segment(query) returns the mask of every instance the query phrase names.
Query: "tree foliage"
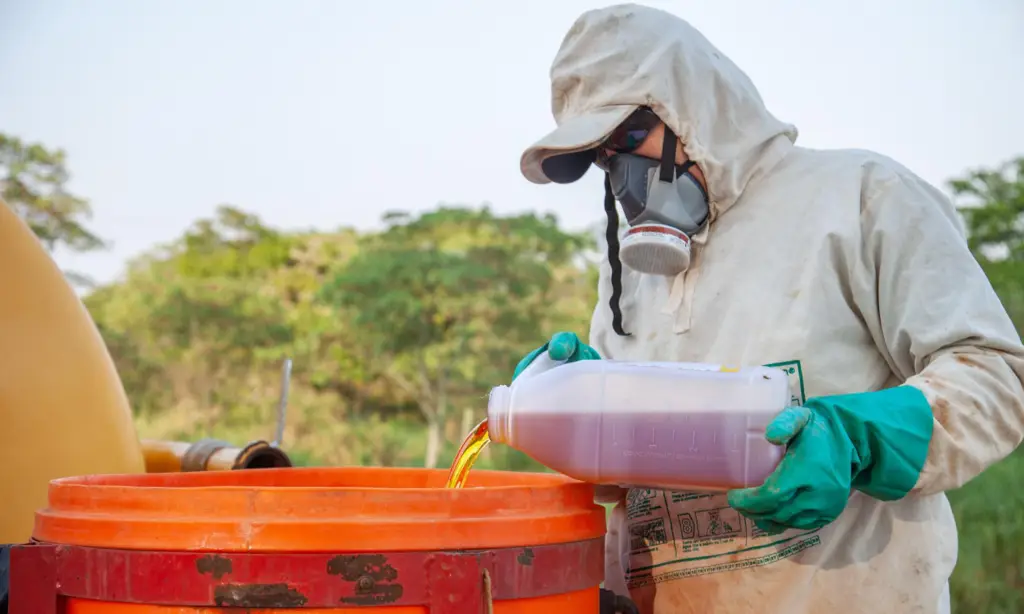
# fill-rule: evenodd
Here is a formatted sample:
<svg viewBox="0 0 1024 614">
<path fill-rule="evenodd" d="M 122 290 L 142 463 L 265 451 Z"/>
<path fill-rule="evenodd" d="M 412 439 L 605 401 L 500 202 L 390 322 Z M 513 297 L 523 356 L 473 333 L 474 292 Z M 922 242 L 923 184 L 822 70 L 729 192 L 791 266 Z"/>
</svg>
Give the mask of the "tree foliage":
<svg viewBox="0 0 1024 614">
<path fill-rule="evenodd" d="M 975 170 L 963 177 L 950 180 L 949 186 L 960 202 L 960 208 L 968 228 L 969 245 L 974 253 L 984 260 L 999 260 L 1024 261 L 1024 156 L 1005 163 L 996 169 L 985 169 Z"/>
<path fill-rule="evenodd" d="M 95 290 L 85 299 L 116 361 L 143 430 L 166 437 L 227 436 L 237 439 L 269 427 L 281 359 L 294 360 L 290 434 L 316 461 L 435 465 L 456 447 L 468 420 L 480 418 L 489 386 L 508 381 L 516 359 L 556 329 L 585 327 L 593 299 L 592 266 L 576 257 L 590 244 L 586 237 L 561 230 L 554 218 L 532 215 L 498 216 L 486 208 L 446 207 L 421 215 L 387 214 L 383 231 L 361 234 L 353 231 L 281 233 L 234 206 L 220 206 L 210 218 L 198 220 L 178 239 L 131 262 L 125 280 Z M 524 464 L 524 458 L 499 450 L 490 460 Z"/>
<path fill-rule="evenodd" d="M 38 143 L 26 143 L 18 138 L 0 133 L 0 197 L 25 221 L 48 250 L 52 251 L 59 247 L 75 252 L 86 252 L 104 248 L 107 243 L 85 226 L 92 214 L 91 206 L 87 201 L 70 193 L 65 187 L 70 177 L 66 167 L 66 156 L 63 150 L 51 150 Z M 88 278 L 77 273 L 68 274 L 78 284 L 88 284 Z"/>
<path fill-rule="evenodd" d="M 1019 331 L 1024 329 L 1024 156 L 1005 163 L 994 169 L 975 169 L 962 177 L 950 180 L 948 184 L 956 199 L 967 228 L 969 245 L 1003 302 Z"/>
<path fill-rule="evenodd" d="M 538 342 L 547 324 L 558 322 L 559 315 L 577 318 L 578 314 L 559 314 L 555 295 L 560 289 L 555 272 L 574 267 L 570 259 L 584 248 L 584 238 L 561 231 L 554 219 L 531 214 L 499 218 L 487 210 L 445 208 L 414 218 L 403 215 L 388 215 L 386 231 L 366 238 L 359 253 L 331 278 L 320 293 L 324 300 L 337 309 L 339 319 L 348 316 L 354 325 L 352 339 L 382 366 L 379 376 L 408 394 L 421 410 L 428 426 L 427 467 L 436 465 L 444 425 L 455 397 L 476 397 L 492 383 L 506 381 L 520 350 Z"/>
</svg>

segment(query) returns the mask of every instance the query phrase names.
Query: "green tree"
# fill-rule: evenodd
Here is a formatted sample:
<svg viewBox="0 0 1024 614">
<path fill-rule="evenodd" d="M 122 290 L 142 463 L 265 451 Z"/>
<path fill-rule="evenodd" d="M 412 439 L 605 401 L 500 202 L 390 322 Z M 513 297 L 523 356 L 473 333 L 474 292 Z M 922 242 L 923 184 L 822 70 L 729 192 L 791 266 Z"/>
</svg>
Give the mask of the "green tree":
<svg viewBox="0 0 1024 614">
<path fill-rule="evenodd" d="M 953 193 L 966 225 L 969 245 L 1006 307 L 1018 330 L 1024 329 L 1024 156 L 1005 163 L 994 169 L 980 169 L 971 171 L 963 177 L 952 179 L 948 184 Z"/>
<path fill-rule="evenodd" d="M 295 334 L 287 319 L 287 306 L 267 295 L 266 277 L 288 261 L 291 239 L 263 226 L 258 219 L 231 207 L 219 207 L 213 218 L 199 220 L 177 241 L 140 258 L 131 265 L 125 282 L 95 290 L 85 299 L 124 377 L 126 388 L 132 383 L 132 402 L 137 413 L 144 414 L 173 403 L 175 397 L 191 397 L 208 410 L 208 419 L 215 419 L 213 408 L 232 402 L 237 392 L 225 384 L 263 365 L 268 356 L 277 357 L 277 348 L 290 342 Z"/>
<path fill-rule="evenodd" d="M 1024 216 L 1024 156 L 1005 163 L 995 169 L 985 169 L 973 170 L 963 177 L 950 180 L 949 185 L 958 201 L 968 229 L 969 244 L 973 252 L 985 259 L 1007 259 L 1015 261 L 1024 261 L 1024 226 L 1021 221 Z"/>
<path fill-rule="evenodd" d="M 88 252 L 106 247 L 106 243 L 85 226 L 92 214 L 91 206 L 87 201 L 68 192 L 65 186 L 70 177 L 66 167 L 66 153 L 62 150 L 51 150 L 38 143 L 26 143 L 18 138 L 0 133 L 0 196 L 29 226 L 49 251 L 60 247 L 76 252 Z M 88 278 L 78 273 L 66 272 L 70 280 L 81 285 L 89 284 Z"/>
<path fill-rule="evenodd" d="M 353 323 L 356 337 L 377 369 L 376 374 L 404 392 L 417 404 L 427 424 L 426 466 L 435 467 L 454 396 L 473 397 L 486 390 L 489 384 L 505 381 L 524 346 L 537 345 L 553 315 L 559 289 L 555 271 L 568 266 L 588 241 L 585 237 L 563 232 L 554 218 L 529 214 L 507 217 L 494 216 L 487 208 L 473 210 L 444 207 L 417 217 L 399 213 L 385 215 L 386 231 L 367 237 L 357 254 L 324 287 L 320 295 Z"/>
<path fill-rule="evenodd" d="M 236 207 L 220 207 L 210 218 L 198 220 L 178 239 L 133 261 L 121 281 L 93 290 L 85 299 L 116 361 L 143 435 L 167 438 L 221 437 L 241 443 L 248 437 L 269 434 L 282 357 L 294 358 L 287 447 L 309 462 L 386 465 L 433 463 L 465 433 L 467 416 L 483 409 L 481 401 L 489 386 L 507 380 L 515 360 L 555 329 L 580 330 L 589 318 L 594 288 L 592 267 L 576 258 L 583 239 L 557 229 L 553 219 L 530 216 L 499 218 L 485 211 L 446 209 L 416 217 L 393 215 L 385 232 L 362 235 L 352 230 L 281 233 Z M 481 459 L 480 466 L 537 469 L 526 457 L 499 447 Z M 390 301 L 404 298 L 453 318 L 450 330 L 422 325 L 425 316 L 414 303 L 392 311 Z M 416 359 L 428 362 L 428 393 L 438 394 L 438 374 L 442 375 L 444 402 L 425 406 Z M 429 451 L 424 407 L 435 410 Z M 410 338 L 427 340 L 426 351 L 417 353 Z M 422 259 L 409 267 L 405 249 Z"/>
</svg>

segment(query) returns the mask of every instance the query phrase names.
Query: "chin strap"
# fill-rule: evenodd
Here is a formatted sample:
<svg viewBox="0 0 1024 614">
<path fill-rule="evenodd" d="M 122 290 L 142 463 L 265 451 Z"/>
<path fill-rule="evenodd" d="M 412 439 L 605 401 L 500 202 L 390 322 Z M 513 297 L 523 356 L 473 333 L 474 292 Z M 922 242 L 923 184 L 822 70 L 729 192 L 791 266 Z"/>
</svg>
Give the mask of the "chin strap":
<svg viewBox="0 0 1024 614">
<path fill-rule="evenodd" d="M 671 183 L 677 178 L 687 173 L 697 164 L 692 160 L 687 160 L 681 165 L 675 165 L 675 157 L 677 138 L 670 128 L 666 127 L 664 131 L 663 147 L 659 170 L 659 181 L 666 183 Z M 707 195 L 705 190 L 691 173 L 695 182 L 704 194 L 706 200 Z"/>
<path fill-rule="evenodd" d="M 672 183 L 677 176 L 676 171 L 675 158 L 677 138 L 673 131 L 666 125 L 665 126 L 663 137 L 663 148 L 660 162 L 659 177 L 660 181 L 666 183 Z"/>
</svg>

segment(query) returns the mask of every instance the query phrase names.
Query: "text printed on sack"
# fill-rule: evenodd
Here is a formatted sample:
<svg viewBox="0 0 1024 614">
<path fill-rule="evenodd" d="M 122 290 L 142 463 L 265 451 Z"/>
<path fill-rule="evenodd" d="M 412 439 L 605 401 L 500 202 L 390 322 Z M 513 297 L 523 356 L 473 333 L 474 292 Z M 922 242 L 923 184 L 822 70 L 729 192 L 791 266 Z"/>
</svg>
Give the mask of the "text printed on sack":
<svg viewBox="0 0 1024 614">
<path fill-rule="evenodd" d="M 729 506 L 725 493 L 670 492 L 643 488 L 630 489 L 626 502 L 626 521 L 629 540 L 629 558 L 626 573 L 628 585 L 632 588 L 681 578 L 774 564 L 821 543 L 816 531 L 788 531 L 780 535 L 769 535 Z M 791 404 L 800 405 L 805 401 L 802 364 L 795 360 L 765 365 L 782 369 L 790 378 Z"/>
</svg>

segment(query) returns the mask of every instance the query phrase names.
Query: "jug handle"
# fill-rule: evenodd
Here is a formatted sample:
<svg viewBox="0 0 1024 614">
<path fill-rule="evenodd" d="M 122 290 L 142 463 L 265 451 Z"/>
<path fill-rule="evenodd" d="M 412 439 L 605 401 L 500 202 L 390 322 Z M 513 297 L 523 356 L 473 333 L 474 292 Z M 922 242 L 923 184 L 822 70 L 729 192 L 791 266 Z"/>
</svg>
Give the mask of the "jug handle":
<svg viewBox="0 0 1024 614">
<path fill-rule="evenodd" d="M 559 361 L 553 360 L 546 350 L 538 355 L 520 374 L 517 379 L 531 377 L 550 370 L 565 363 L 567 361 Z"/>
</svg>

